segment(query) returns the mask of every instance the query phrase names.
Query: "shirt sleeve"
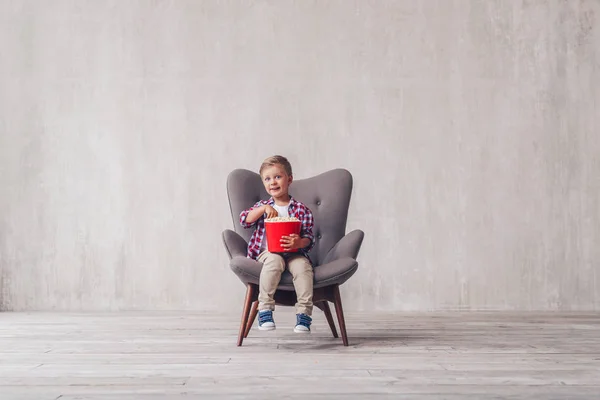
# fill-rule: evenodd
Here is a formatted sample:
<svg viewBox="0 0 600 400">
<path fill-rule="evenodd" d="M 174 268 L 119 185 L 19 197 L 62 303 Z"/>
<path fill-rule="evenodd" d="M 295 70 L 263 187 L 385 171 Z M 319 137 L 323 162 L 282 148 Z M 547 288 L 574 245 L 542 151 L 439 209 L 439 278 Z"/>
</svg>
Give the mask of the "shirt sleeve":
<svg viewBox="0 0 600 400">
<path fill-rule="evenodd" d="M 311 240 L 309 246 L 304 249 L 307 253 L 314 247 L 315 243 L 313 231 L 314 223 L 313 215 L 311 211 L 308 207 L 304 206 L 303 208 L 303 212 L 300 218 L 302 225 L 301 234 L 299 235 L 303 238 L 307 238 Z"/>
<path fill-rule="evenodd" d="M 255 208 L 264 205 L 264 201 L 260 201 L 256 203 L 252 206 L 252 207 L 242 211 L 240 215 L 240 223 L 243 228 L 247 229 L 252 227 L 256 225 L 256 224 L 260 218 L 255 221 L 251 223 L 246 223 L 246 219 L 249 213 Z"/>
</svg>

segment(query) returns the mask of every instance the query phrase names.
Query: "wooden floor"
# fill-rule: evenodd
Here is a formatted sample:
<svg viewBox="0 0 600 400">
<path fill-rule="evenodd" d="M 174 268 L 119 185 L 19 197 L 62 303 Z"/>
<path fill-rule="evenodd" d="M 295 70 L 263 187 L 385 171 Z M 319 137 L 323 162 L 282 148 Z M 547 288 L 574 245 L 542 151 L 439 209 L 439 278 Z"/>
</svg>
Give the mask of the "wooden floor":
<svg viewBox="0 0 600 400">
<path fill-rule="evenodd" d="M 0 313 L 0 399 L 70 400 L 81 399 L 172 399 L 215 398 L 254 399 L 352 399 L 356 398 L 383 399 L 600 399 L 600 314 L 524 314 L 492 313 L 394 314 L 346 314 L 350 347 L 343 347 L 340 339 L 331 338 L 323 313 L 317 312 L 311 336 L 292 333 L 293 309 L 286 308 L 276 311 L 277 332 L 263 332 L 253 329 L 241 348 L 235 346 L 240 316 L 185 313 L 50 314 L 46 313 Z"/>
</svg>

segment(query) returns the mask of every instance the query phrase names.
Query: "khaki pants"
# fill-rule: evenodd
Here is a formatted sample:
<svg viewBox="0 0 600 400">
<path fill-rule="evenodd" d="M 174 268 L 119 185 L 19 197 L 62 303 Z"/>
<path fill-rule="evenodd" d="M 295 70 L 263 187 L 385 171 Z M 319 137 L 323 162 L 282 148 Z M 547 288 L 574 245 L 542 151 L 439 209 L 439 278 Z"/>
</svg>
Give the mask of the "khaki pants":
<svg viewBox="0 0 600 400">
<path fill-rule="evenodd" d="M 275 302 L 273 297 L 287 264 L 287 267 L 293 277 L 293 283 L 297 297 L 296 309 L 297 313 L 303 313 L 307 315 L 312 315 L 313 304 L 312 300 L 313 296 L 313 268 L 309 260 L 300 254 L 294 254 L 285 258 L 278 254 L 272 253 L 265 251 L 259 255 L 258 261 L 263 263 L 259 283 L 259 310 L 275 310 Z"/>
</svg>

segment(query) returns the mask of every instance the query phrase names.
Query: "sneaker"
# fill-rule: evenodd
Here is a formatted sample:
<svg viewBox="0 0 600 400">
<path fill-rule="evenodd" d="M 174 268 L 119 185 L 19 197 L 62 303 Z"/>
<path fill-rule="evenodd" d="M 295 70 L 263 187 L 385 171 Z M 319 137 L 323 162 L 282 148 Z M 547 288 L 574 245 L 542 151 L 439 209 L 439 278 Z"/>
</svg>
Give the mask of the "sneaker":
<svg viewBox="0 0 600 400">
<path fill-rule="evenodd" d="M 312 321 L 311 317 L 305 314 L 301 313 L 296 315 L 297 319 L 297 322 L 295 328 L 294 327 L 294 332 L 299 333 L 310 333 L 310 326 Z"/>
<path fill-rule="evenodd" d="M 276 329 L 276 328 L 273 317 L 273 312 L 270 310 L 261 310 L 263 311 L 259 311 L 258 317 L 259 325 L 259 330 L 272 330 Z"/>
</svg>

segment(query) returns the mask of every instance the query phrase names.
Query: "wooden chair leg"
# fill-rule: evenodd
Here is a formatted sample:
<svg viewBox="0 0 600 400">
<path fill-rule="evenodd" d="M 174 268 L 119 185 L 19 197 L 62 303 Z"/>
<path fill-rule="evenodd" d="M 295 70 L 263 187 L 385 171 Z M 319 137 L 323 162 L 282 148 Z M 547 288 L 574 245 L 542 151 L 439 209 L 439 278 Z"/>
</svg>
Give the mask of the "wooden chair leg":
<svg viewBox="0 0 600 400">
<path fill-rule="evenodd" d="M 248 321 L 248 317 L 250 313 L 251 303 L 252 305 L 253 298 L 255 291 L 255 286 L 251 284 L 247 284 L 247 290 L 241 321 L 239 333 L 238 337 L 237 346 L 241 346 L 243 341 L 246 330 L 246 325 Z"/>
<path fill-rule="evenodd" d="M 250 331 L 256 318 L 258 311 L 258 301 L 253 301 L 252 306 L 249 317 L 246 324 L 246 328 L 244 336 L 244 338 L 247 338 Z"/>
<path fill-rule="evenodd" d="M 348 346 L 348 341 L 345 323 L 343 312 L 341 297 L 338 284 L 333 287 L 334 301 L 336 312 L 344 346 Z"/>
<path fill-rule="evenodd" d="M 332 332 L 334 338 L 339 338 L 336 328 L 328 301 L 322 301 L 320 304 L 322 309 L 325 314 L 327 321 Z"/>
</svg>

